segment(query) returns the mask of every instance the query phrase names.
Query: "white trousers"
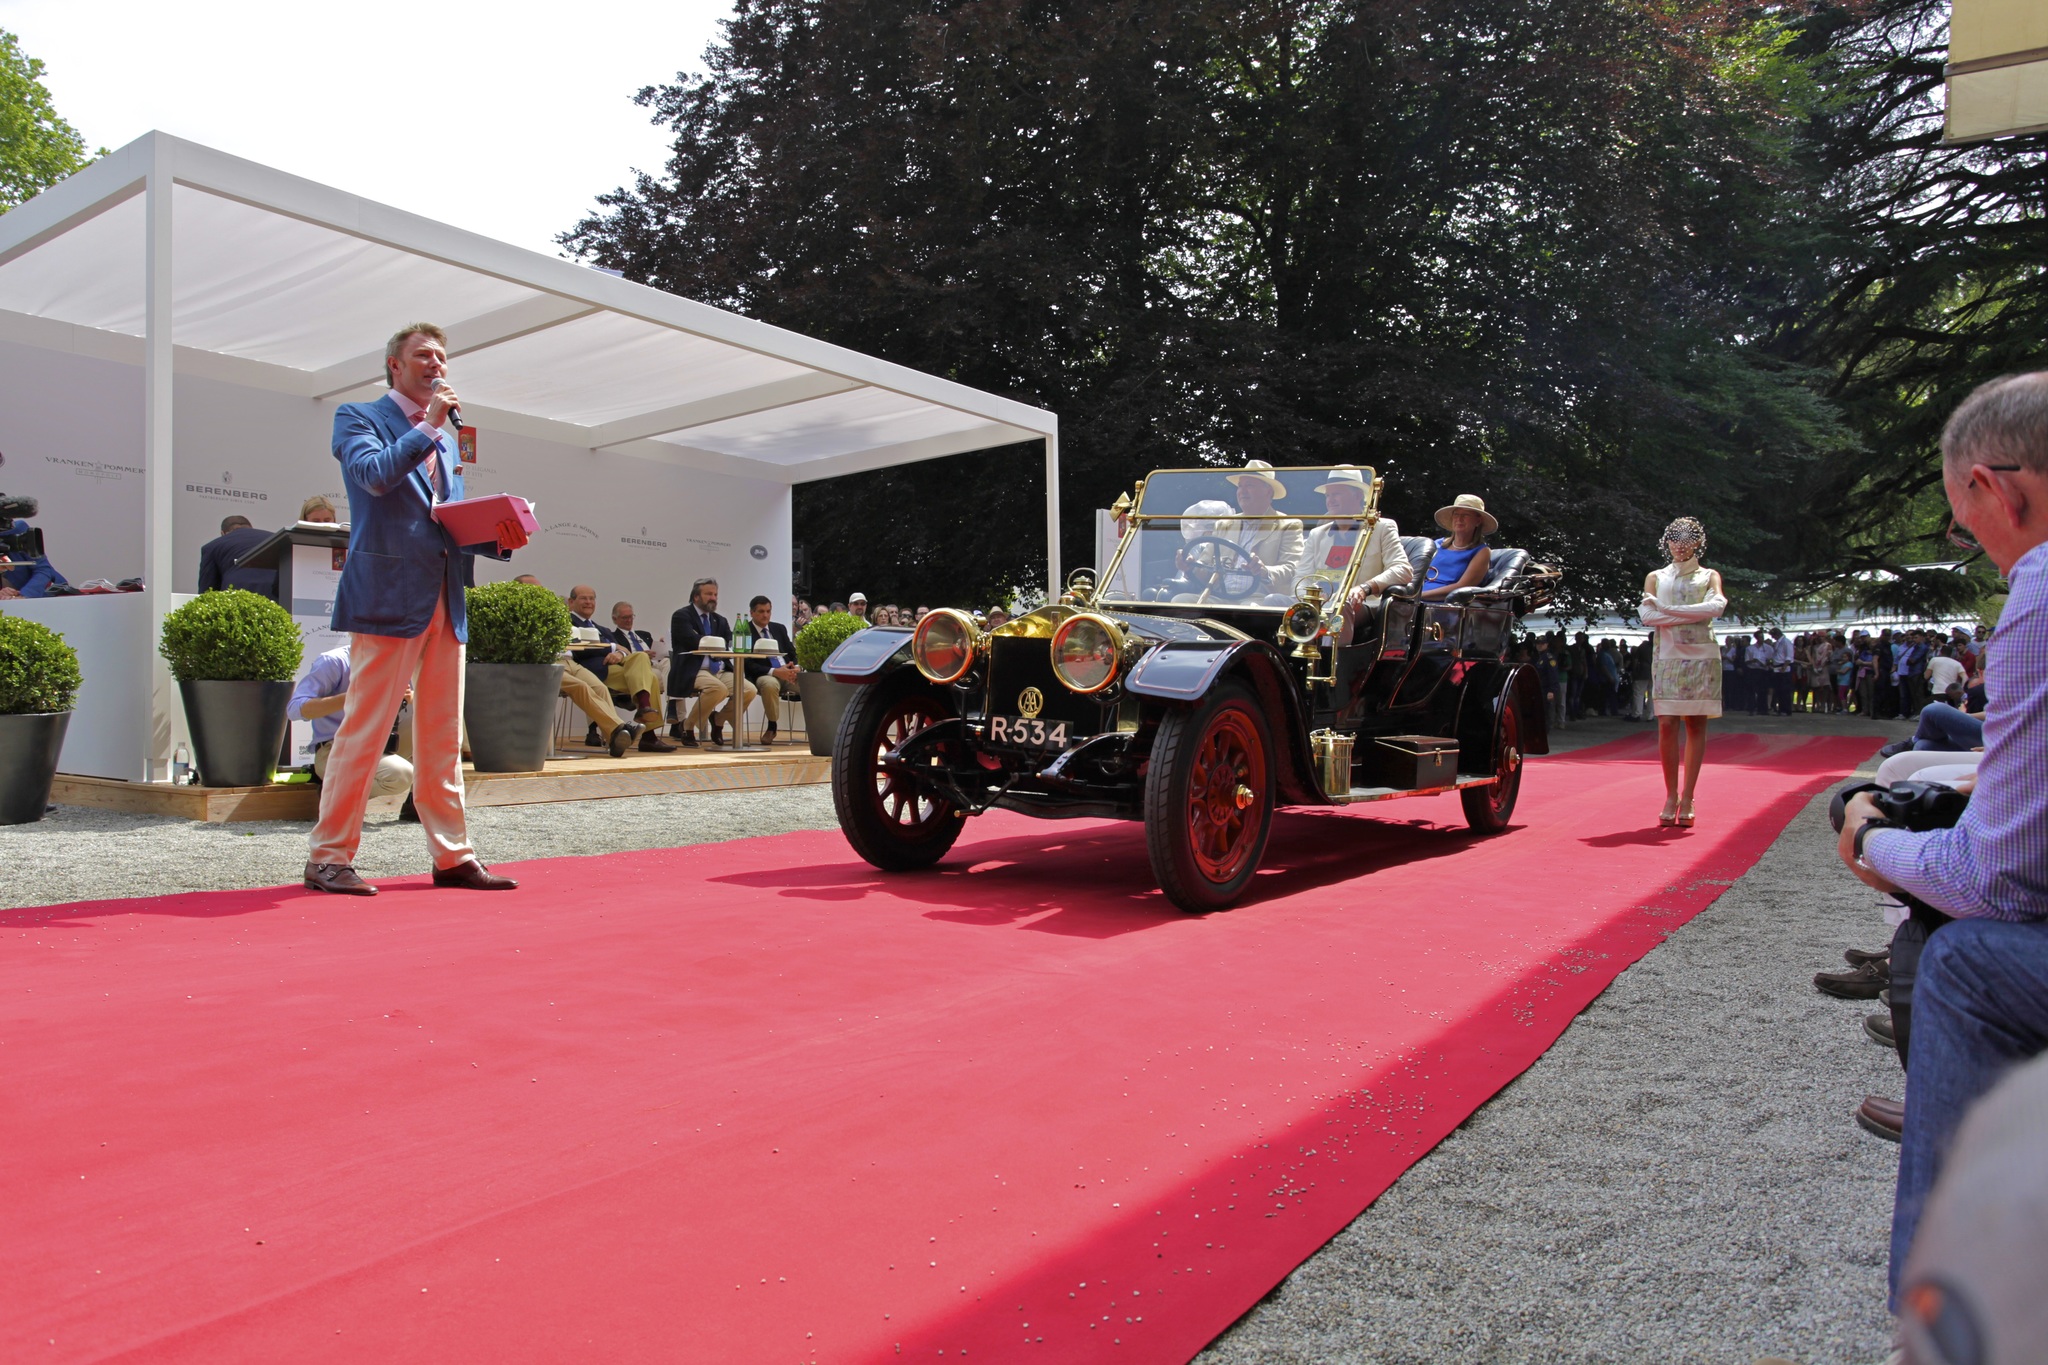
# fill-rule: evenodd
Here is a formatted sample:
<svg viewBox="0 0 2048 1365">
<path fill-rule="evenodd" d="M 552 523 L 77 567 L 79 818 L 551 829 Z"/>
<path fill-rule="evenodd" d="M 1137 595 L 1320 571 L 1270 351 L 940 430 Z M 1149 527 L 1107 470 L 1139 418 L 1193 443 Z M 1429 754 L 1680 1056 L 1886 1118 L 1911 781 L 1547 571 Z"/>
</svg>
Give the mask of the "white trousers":
<svg viewBox="0 0 2048 1365">
<path fill-rule="evenodd" d="M 343 722 L 329 749 L 318 818 L 311 837 L 310 862 L 352 864 L 359 847 L 365 809 L 388 736 L 408 683 L 414 684 L 414 801 L 436 870 L 446 870 L 475 857 L 467 837 L 460 755 L 465 649 L 455 637 L 442 600 L 423 634 L 408 639 L 356 633 L 351 638 L 351 680 Z"/>
</svg>

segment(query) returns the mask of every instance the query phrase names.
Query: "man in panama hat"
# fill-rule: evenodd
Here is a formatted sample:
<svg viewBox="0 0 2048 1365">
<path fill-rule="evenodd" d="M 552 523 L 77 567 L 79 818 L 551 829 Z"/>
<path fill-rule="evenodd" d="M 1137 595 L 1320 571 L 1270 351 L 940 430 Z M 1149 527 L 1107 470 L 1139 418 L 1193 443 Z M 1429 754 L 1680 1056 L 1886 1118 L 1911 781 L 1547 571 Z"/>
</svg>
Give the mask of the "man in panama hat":
<svg viewBox="0 0 2048 1365">
<path fill-rule="evenodd" d="M 1401 543 L 1395 521 L 1379 516 L 1368 531 L 1361 525 L 1373 473 L 1350 465 L 1338 465 L 1315 490 L 1323 494 L 1330 518 L 1307 535 L 1295 590 L 1299 597 L 1312 576 L 1323 575 L 1327 595 L 1356 558 L 1358 562 L 1353 589 L 1345 605 L 1345 643 L 1349 642 L 1352 624 L 1360 610 L 1390 587 L 1404 585 L 1413 579 L 1413 568 Z"/>
<path fill-rule="evenodd" d="M 1286 499 L 1287 489 L 1275 475 L 1269 461 L 1250 460 L 1242 471 L 1226 476 L 1236 489 L 1236 502 L 1243 517 L 1220 520 L 1214 535 L 1240 545 L 1249 555 L 1249 567 L 1257 578 L 1257 585 L 1246 601 L 1251 603 L 1286 605 L 1294 601 L 1292 590 L 1304 547 L 1303 525 L 1299 519 L 1275 518 L 1274 502 Z"/>
</svg>

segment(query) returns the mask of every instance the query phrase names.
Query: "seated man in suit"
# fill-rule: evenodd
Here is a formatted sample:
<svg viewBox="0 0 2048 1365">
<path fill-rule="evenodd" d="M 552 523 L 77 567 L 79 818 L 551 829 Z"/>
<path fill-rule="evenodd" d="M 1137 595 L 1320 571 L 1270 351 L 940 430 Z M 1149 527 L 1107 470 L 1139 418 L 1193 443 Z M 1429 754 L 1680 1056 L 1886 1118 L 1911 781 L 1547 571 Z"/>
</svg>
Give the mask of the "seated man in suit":
<svg viewBox="0 0 2048 1365">
<path fill-rule="evenodd" d="M 746 677 L 760 696 L 765 724 L 762 743 L 773 743 L 777 733 L 781 701 L 785 697 L 799 700 L 794 648 L 785 626 L 772 620 L 772 602 L 767 596 L 756 596 L 750 600 L 751 638 L 756 641 L 772 638 L 778 646 L 778 653 L 749 661 L 745 666 Z"/>
<path fill-rule="evenodd" d="M 697 747 L 696 731 L 708 722 L 711 743 L 723 746 L 722 722 L 733 717 L 731 667 L 729 660 L 704 658 L 693 653 L 705 637 L 714 637 L 730 647 L 731 630 L 726 618 L 716 612 L 719 585 L 715 579 L 703 578 L 693 584 L 689 603 L 672 614 L 670 637 L 674 651 L 668 688 L 670 698 L 691 701 L 687 717 L 680 716 L 670 733 L 686 747 Z M 754 700 L 754 689 L 744 679 L 740 682 L 739 715 Z"/>
<path fill-rule="evenodd" d="M 648 727 L 639 740 L 639 749 L 649 752 L 672 752 L 678 747 L 659 736 L 661 712 L 656 700 L 661 685 L 654 666 L 652 635 L 634 628 L 635 610 L 630 602 L 618 602 L 611 609 L 611 626 L 600 628 L 600 637 L 613 647 L 605 658 L 607 687 L 616 696 L 630 697 L 637 709 L 637 721 Z M 577 602 L 571 601 L 572 612 L 577 611 Z M 579 593 L 591 590 L 578 588 Z"/>
<path fill-rule="evenodd" d="M 1245 565 L 1256 579 L 1252 594 L 1244 600 L 1247 605 L 1289 605 L 1293 602 L 1292 589 L 1304 551 L 1304 534 L 1300 519 L 1265 520 L 1275 515 L 1275 501 L 1286 499 L 1287 489 L 1275 475 L 1269 461 L 1250 460 L 1242 471 L 1225 476 L 1236 489 L 1237 510 L 1244 515 L 1219 519 L 1213 535 L 1240 546 L 1246 557 Z"/>
<path fill-rule="evenodd" d="M 243 589 L 276 600 L 278 576 L 275 568 L 238 568 L 238 561 L 268 539 L 270 533 L 253 527 L 247 517 L 231 514 L 221 522 L 221 535 L 202 546 L 197 590 L 201 593 L 229 588 Z"/>
<path fill-rule="evenodd" d="M 571 700 L 589 719 L 597 735 L 613 757 L 621 757 L 643 732 L 643 727 L 635 722 L 619 722 L 604 683 L 580 660 L 586 658 L 595 663 L 610 652 L 591 627 L 586 624 L 581 648 L 576 641 L 564 652 L 559 694 Z M 513 581 L 539 585 L 539 580 L 531 575 L 520 575 Z M 578 588 L 578 592 L 588 592 L 594 608 L 594 589 Z M 572 628 L 575 624 L 575 608 L 571 605 Z"/>
</svg>

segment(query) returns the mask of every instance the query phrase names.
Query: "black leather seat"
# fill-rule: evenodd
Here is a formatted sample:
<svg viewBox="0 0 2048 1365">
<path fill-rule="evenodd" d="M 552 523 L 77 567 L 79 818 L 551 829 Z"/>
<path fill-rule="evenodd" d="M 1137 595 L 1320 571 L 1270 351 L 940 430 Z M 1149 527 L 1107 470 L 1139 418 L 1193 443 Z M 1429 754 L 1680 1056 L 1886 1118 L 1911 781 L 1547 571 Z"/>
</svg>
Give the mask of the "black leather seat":
<svg viewBox="0 0 2048 1365">
<path fill-rule="evenodd" d="M 1523 572 L 1529 559 L 1527 550 L 1516 548 L 1498 548 L 1490 553 L 1487 578 L 1478 585 L 1458 590 L 1448 595 L 1446 600 L 1454 603 L 1466 601 L 1476 596 L 1497 591 L 1505 584 Z"/>
<path fill-rule="evenodd" d="M 1401 536 L 1400 542 L 1413 569 L 1413 578 L 1405 591 L 1412 593 L 1419 591 L 1421 582 L 1425 575 L 1436 548 L 1435 539 L 1423 536 Z"/>
</svg>

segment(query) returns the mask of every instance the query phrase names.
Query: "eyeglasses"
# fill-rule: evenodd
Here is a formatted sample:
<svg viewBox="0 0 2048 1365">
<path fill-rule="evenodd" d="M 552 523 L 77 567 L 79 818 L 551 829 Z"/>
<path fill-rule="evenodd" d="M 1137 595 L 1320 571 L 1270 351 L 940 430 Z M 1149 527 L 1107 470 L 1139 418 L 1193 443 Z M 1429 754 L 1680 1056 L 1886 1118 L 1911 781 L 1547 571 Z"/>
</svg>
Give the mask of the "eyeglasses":
<svg viewBox="0 0 2048 1365">
<path fill-rule="evenodd" d="M 1950 544 L 1972 553 L 1983 553 L 1983 547 L 1968 528 L 1960 525 L 1953 515 L 1949 521 L 1945 537 Z M 2023 469 L 2021 464 L 1982 466 L 1988 472 L 2017 472 Z M 1966 488 L 1973 488 L 1977 485 L 1974 471 L 1966 483 Z"/>
</svg>

